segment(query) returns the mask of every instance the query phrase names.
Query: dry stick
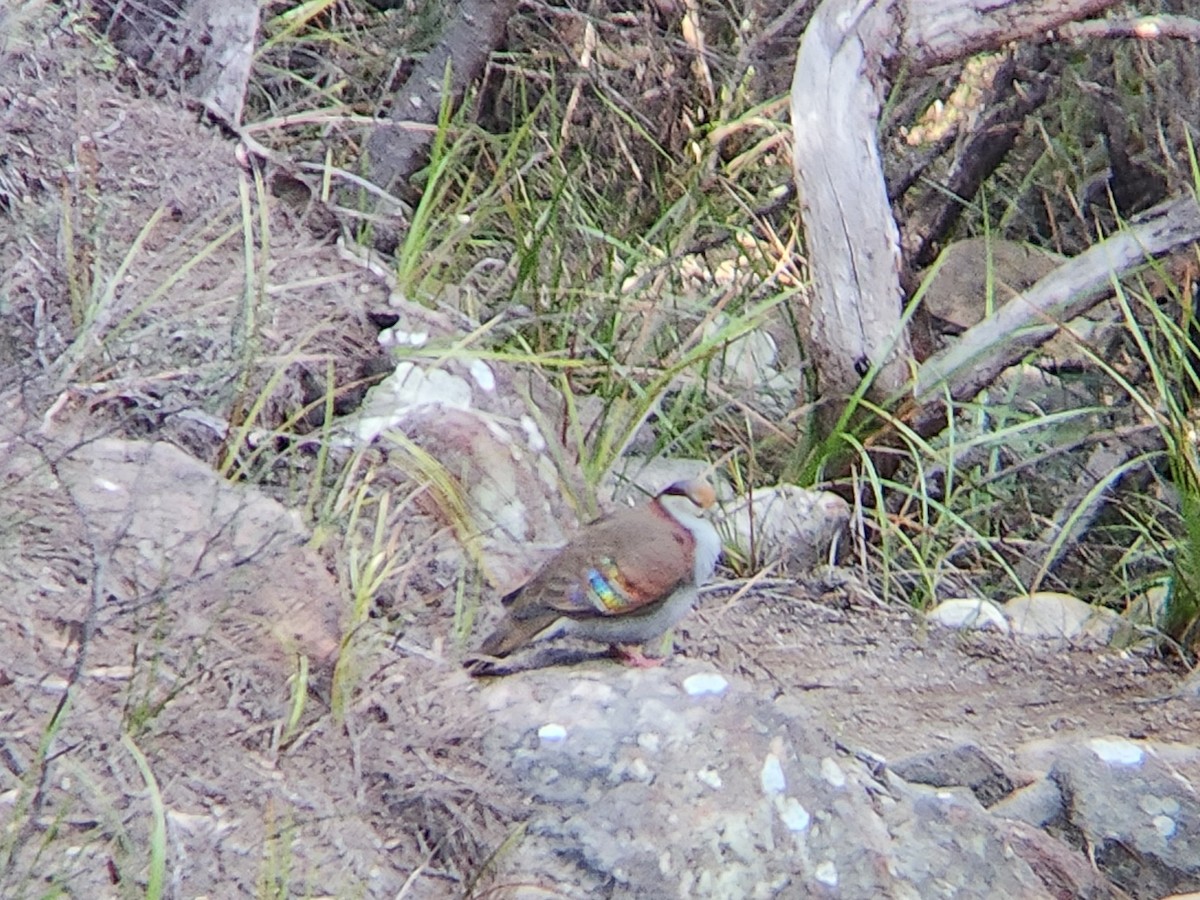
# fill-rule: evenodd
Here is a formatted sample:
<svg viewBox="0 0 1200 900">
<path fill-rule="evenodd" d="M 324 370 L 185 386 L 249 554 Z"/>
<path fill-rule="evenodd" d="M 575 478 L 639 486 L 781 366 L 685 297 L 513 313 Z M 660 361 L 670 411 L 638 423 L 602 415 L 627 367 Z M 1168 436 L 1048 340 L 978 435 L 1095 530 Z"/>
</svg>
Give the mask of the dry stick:
<svg viewBox="0 0 1200 900">
<path fill-rule="evenodd" d="M 1119 0 L 1018 0 L 910 0 L 903 5 L 904 26 L 899 35 L 901 54 L 912 62 L 914 71 L 919 72 L 984 51 L 993 50 L 1013 41 L 1033 41 L 1051 39 L 1057 29 L 1065 29 L 1075 22 L 1096 16 L 1117 5 Z"/>
<path fill-rule="evenodd" d="M 1161 38 L 1172 38 L 1200 42 L 1200 20 L 1191 17 L 1175 15 L 1153 15 L 1133 18 L 1107 19 L 1070 23 L 1058 29 L 1059 36 L 1068 39 L 1102 38 L 1134 38 L 1146 40 Z"/>
<path fill-rule="evenodd" d="M 1084 510 L 1076 512 L 1089 494 L 1099 485 L 1112 478 L 1113 473 L 1136 457 L 1162 444 L 1162 436 L 1156 431 L 1150 434 L 1142 434 L 1140 441 L 1124 442 L 1111 445 L 1103 443 L 1093 449 L 1079 474 L 1076 482 L 1058 507 L 1050 524 L 1045 527 L 1034 543 L 1048 549 L 1058 543 L 1056 552 L 1037 562 L 1030 556 L 1024 556 L 1015 567 L 1017 575 L 1030 591 L 1037 591 L 1070 549 L 1081 541 L 1103 509 L 1107 494 L 1116 486 L 1115 479 L 1107 486 L 1107 490 L 1094 497 Z M 1067 537 L 1060 538 L 1063 528 L 1070 528 Z"/>
</svg>

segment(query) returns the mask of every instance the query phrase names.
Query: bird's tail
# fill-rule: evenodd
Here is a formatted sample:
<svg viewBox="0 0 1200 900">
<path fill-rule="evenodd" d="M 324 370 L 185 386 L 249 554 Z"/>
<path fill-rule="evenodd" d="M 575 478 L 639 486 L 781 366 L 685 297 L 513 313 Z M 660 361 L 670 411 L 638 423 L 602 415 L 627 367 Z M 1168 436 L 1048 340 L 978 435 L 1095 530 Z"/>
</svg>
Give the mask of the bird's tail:
<svg viewBox="0 0 1200 900">
<path fill-rule="evenodd" d="M 504 657 L 538 637 L 558 619 L 560 614 L 556 613 L 549 615 L 543 615 L 522 619 L 506 617 L 495 630 L 481 644 L 479 653 L 494 657 Z"/>
</svg>

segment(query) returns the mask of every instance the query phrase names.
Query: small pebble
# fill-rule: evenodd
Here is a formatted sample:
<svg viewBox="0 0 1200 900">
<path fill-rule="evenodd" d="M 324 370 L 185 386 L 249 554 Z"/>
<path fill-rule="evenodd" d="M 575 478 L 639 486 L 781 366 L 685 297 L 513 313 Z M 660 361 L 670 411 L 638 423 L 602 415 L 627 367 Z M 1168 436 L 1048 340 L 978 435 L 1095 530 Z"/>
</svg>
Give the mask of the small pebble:
<svg viewBox="0 0 1200 900">
<path fill-rule="evenodd" d="M 1153 823 L 1155 828 L 1163 838 L 1169 838 L 1174 835 L 1177 827 L 1175 820 L 1168 816 L 1164 815 L 1154 816 Z"/>
<path fill-rule="evenodd" d="M 803 806 L 793 797 L 788 797 L 778 804 L 778 811 L 781 819 L 786 827 L 793 832 L 801 832 L 808 828 L 811 821 L 811 816 Z"/>
<path fill-rule="evenodd" d="M 840 788 L 844 786 L 846 782 L 846 778 L 843 771 L 836 761 L 829 757 L 824 757 L 821 762 L 821 773 L 825 780 L 833 787 Z"/>
<path fill-rule="evenodd" d="M 661 747 L 661 739 L 658 734 L 651 732 L 643 732 L 638 734 L 637 739 L 638 746 L 646 750 L 653 752 L 658 752 Z"/>
<path fill-rule="evenodd" d="M 476 382 L 484 391 L 490 392 L 495 390 L 496 382 L 492 369 L 482 360 L 477 359 L 472 361 L 469 367 L 469 371 Z"/>
</svg>

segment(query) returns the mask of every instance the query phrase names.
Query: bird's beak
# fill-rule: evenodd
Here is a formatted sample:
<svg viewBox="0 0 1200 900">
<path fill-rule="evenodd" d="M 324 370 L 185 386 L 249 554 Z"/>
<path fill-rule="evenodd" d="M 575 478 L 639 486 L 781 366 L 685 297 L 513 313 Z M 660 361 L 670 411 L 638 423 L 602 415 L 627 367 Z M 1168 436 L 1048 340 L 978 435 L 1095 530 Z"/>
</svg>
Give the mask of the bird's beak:
<svg viewBox="0 0 1200 900">
<path fill-rule="evenodd" d="M 708 510 L 715 504 L 716 496 L 713 486 L 706 480 L 696 483 L 691 493 L 693 501 L 702 509 Z"/>
</svg>

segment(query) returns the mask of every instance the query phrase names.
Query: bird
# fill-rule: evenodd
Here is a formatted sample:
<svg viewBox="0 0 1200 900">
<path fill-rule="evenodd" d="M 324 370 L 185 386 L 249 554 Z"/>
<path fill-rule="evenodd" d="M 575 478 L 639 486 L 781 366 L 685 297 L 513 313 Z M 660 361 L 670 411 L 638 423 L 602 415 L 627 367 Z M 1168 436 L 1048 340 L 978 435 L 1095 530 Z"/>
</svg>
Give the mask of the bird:
<svg viewBox="0 0 1200 900">
<path fill-rule="evenodd" d="M 534 641 L 568 635 L 611 645 L 612 654 L 630 666 L 641 667 L 660 665 L 661 661 L 644 656 L 638 646 L 665 634 L 694 606 L 700 586 L 712 576 L 722 548 L 721 537 L 704 512 L 715 504 L 715 491 L 706 478 L 672 483 L 645 505 L 621 509 L 584 527 L 521 587 L 501 599 L 506 613 L 494 632 L 481 643 L 480 652 L 487 657 L 504 657 Z"/>
</svg>

